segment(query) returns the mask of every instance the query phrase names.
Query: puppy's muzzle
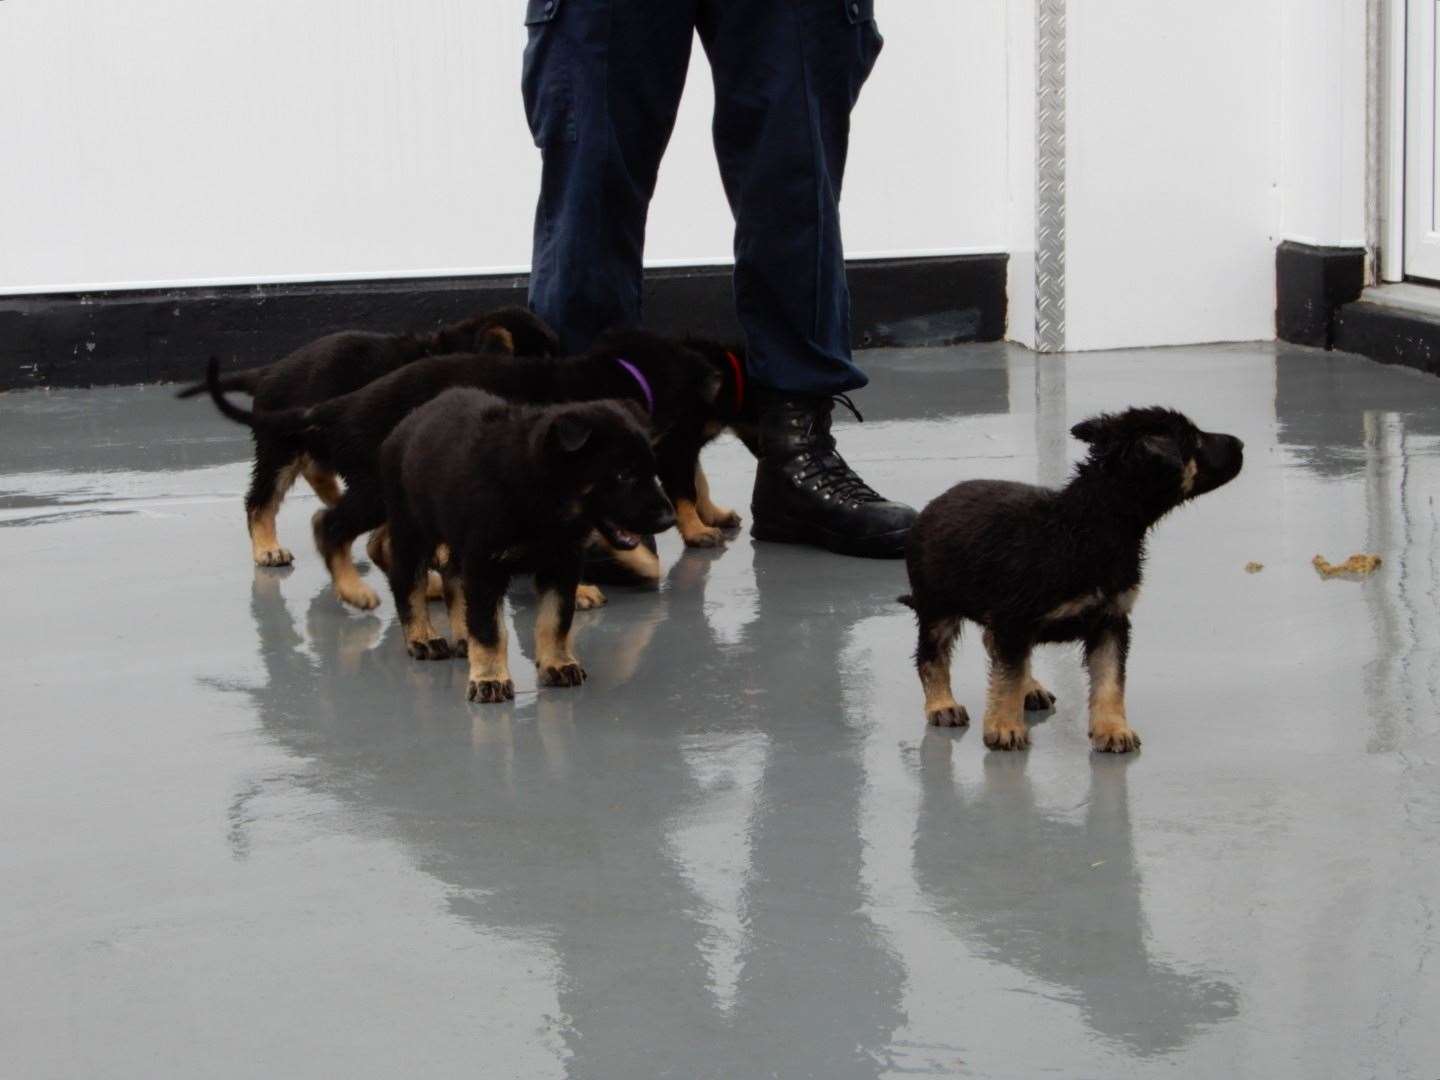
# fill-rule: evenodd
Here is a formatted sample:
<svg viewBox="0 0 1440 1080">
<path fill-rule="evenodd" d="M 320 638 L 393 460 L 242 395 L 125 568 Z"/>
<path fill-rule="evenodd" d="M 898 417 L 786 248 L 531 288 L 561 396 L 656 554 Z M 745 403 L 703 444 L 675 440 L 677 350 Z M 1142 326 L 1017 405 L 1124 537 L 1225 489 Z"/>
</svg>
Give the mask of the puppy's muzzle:
<svg viewBox="0 0 1440 1080">
<path fill-rule="evenodd" d="M 1207 433 L 1197 461 L 1199 469 L 1192 495 L 1199 495 L 1216 489 L 1234 479 L 1243 468 L 1244 444 L 1239 438 L 1229 434 Z"/>
</svg>

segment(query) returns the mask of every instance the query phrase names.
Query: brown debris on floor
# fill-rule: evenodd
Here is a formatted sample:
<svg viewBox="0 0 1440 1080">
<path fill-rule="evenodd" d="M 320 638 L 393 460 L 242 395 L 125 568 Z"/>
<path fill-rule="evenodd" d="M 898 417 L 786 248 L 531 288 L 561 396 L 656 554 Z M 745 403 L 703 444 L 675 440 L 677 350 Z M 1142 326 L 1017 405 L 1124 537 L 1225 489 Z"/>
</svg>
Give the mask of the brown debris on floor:
<svg viewBox="0 0 1440 1080">
<path fill-rule="evenodd" d="M 1264 564 L 1256 561 L 1246 563 L 1244 569 L 1247 574 L 1256 574 L 1264 570 Z"/>
<path fill-rule="evenodd" d="M 1341 564 L 1330 564 L 1323 556 L 1316 554 L 1312 560 L 1312 564 L 1323 579 L 1342 577 L 1358 580 L 1374 573 L 1382 564 L 1381 556 L 1373 554 L 1353 554 Z"/>
</svg>

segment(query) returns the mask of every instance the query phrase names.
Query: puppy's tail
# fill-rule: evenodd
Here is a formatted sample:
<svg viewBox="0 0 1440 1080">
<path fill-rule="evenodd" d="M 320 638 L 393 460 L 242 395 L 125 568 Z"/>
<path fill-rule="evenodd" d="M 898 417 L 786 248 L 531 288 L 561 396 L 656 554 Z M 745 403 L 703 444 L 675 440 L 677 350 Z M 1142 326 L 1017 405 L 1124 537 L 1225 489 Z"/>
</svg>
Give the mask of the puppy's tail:
<svg viewBox="0 0 1440 1080">
<path fill-rule="evenodd" d="M 912 594 L 904 594 L 896 598 L 898 602 L 914 610 L 916 610 L 915 600 Z"/>
<path fill-rule="evenodd" d="M 257 389 L 261 379 L 268 370 L 268 365 L 232 373 L 219 377 L 219 385 L 224 392 L 240 392 L 253 395 Z M 208 392 L 208 378 L 183 388 L 176 393 L 177 399 L 188 399 Z"/>
<path fill-rule="evenodd" d="M 221 414 L 234 421 L 252 429 L 281 436 L 297 437 L 309 427 L 309 409 L 297 408 L 269 411 L 245 410 L 229 401 L 225 396 L 225 383 L 219 374 L 219 358 L 211 357 L 208 364 L 206 380 L 203 385 Z"/>
</svg>

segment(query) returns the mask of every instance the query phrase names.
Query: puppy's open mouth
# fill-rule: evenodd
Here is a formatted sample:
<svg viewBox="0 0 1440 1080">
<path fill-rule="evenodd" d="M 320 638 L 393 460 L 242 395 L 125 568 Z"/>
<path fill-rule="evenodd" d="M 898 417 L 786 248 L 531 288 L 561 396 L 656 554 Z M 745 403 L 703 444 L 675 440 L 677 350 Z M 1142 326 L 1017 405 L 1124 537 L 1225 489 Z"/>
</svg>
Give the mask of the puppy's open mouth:
<svg viewBox="0 0 1440 1080">
<path fill-rule="evenodd" d="M 603 519 L 598 523 L 598 530 L 604 538 L 613 548 L 623 551 L 633 550 L 640 544 L 640 537 L 636 534 L 617 525 L 611 521 Z"/>
</svg>

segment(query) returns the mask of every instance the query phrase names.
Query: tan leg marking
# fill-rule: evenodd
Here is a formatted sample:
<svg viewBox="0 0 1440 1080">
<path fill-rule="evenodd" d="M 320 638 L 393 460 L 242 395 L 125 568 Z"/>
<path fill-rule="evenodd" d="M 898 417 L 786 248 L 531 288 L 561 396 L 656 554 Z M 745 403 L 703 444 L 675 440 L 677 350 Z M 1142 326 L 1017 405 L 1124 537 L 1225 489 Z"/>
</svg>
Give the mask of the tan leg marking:
<svg viewBox="0 0 1440 1080">
<path fill-rule="evenodd" d="M 676 501 L 675 507 L 677 527 L 686 545 L 692 547 L 718 547 L 724 539 L 720 529 L 706 525 L 700 515 L 695 502 L 682 499 Z"/>
<path fill-rule="evenodd" d="M 469 662 L 468 700 L 484 703 L 501 703 L 514 698 L 514 687 L 508 668 L 508 636 L 504 610 L 504 601 L 502 597 L 497 603 L 495 611 L 497 638 L 494 647 L 485 647 L 471 639 L 466 643 Z M 456 605 L 452 602 L 450 609 L 452 629 L 456 626 Z M 463 619 L 465 611 L 462 588 L 458 607 Z M 454 587 L 460 589 L 460 582 L 456 581 Z"/>
<path fill-rule="evenodd" d="M 606 548 L 613 551 L 615 561 L 636 578 L 652 584 L 658 583 L 661 575 L 661 566 L 658 556 L 642 544 L 633 549 L 626 551 L 610 549 L 607 543 Z"/>
<path fill-rule="evenodd" d="M 435 569 L 429 570 L 427 598 L 431 600 L 443 600 L 445 596 L 445 586 L 439 569 L 447 567 L 450 561 L 451 553 L 449 545 L 443 542 L 438 544 L 432 557 L 432 565 Z"/>
<path fill-rule="evenodd" d="M 700 520 L 706 525 L 726 530 L 739 529 L 742 520 L 739 514 L 732 510 L 719 506 L 712 501 L 708 480 L 701 465 L 697 462 L 695 474 L 695 483 L 697 495 L 696 506 Z"/>
<path fill-rule="evenodd" d="M 440 660 L 450 657 L 450 646 L 435 630 L 429 618 L 426 581 L 422 579 L 412 588 L 409 598 L 410 613 L 404 624 L 404 634 L 410 656 L 418 660 Z"/>
<path fill-rule="evenodd" d="M 366 546 L 367 555 L 374 566 L 383 572 L 388 573 L 391 561 L 391 544 L 388 524 L 383 524 L 370 534 Z"/>
<path fill-rule="evenodd" d="M 298 458 L 283 468 L 277 476 L 271 502 L 247 514 L 247 525 L 252 545 L 252 557 L 257 566 L 286 566 L 293 562 L 292 552 L 280 546 L 276 530 L 276 518 L 280 504 L 299 476 L 300 464 Z"/>
<path fill-rule="evenodd" d="M 579 686 L 587 675 L 571 651 L 570 635 L 561 635 L 559 627 L 560 596 L 553 592 L 546 592 L 541 597 L 537 615 L 535 648 L 536 664 L 541 686 Z"/>
<path fill-rule="evenodd" d="M 949 665 L 936 662 L 920 665 L 920 676 L 925 696 L 925 713 L 930 724 L 946 727 L 964 727 L 969 725 L 968 711 L 955 701 L 951 689 Z"/>
<path fill-rule="evenodd" d="M 1113 640 L 1107 640 L 1086 657 L 1090 681 L 1089 708 L 1091 745 L 1096 751 L 1122 753 L 1137 749 L 1141 742 L 1137 733 L 1129 727 L 1125 707 L 1123 682 L 1121 678 L 1118 648 Z"/>
<path fill-rule="evenodd" d="M 983 740 L 988 747 L 998 750 L 1012 750 L 1027 749 L 1030 744 L 1029 733 L 1023 719 L 1026 685 L 1032 681 L 1028 656 L 1017 671 L 998 662 L 994 654 L 993 636 L 988 629 L 982 637 L 990 659 L 990 669 L 983 729 Z"/>
<path fill-rule="evenodd" d="M 456 655 L 468 655 L 468 632 L 467 609 L 462 579 L 456 576 L 442 578 L 442 589 L 452 636 L 454 640 L 453 647 Z M 503 625 L 503 601 L 497 608 L 497 621 Z"/>
<path fill-rule="evenodd" d="M 605 605 L 607 599 L 601 589 L 593 585 L 581 584 L 576 587 L 576 610 L 590 610 Z"/>
<path fill-rule="evenodd" d="M 1030 668 L 1030 662 L 1027 657 L 1021 690 L 1024 711 L 1046 711 L 1052 708 L 1057 700 L 1055 695 L 1034 678 Z M 982 640 L 987 653 L 993 661 L 994 654 L 993 635 L 988 629 L 983 632 Z"/>
<path fill-rule="evenodd" d="M 936 626 L 932 632 L 937 644 L 941 646 L 941 659 L 919 664 L 919 674 L 925 696 L 924 710 L 929 724 L 942 727 L 966 727 L 969 723 L 968 711 L 954 700 L 951 687 L 950 658 L 947 642 L 952 642 L 958 628 L 955 622 L 947 622 Z"/>
<path fill-rule="evenodd" d="M 342 602 L 362 610 L 371 610 L 380 604 L 379 596 L 362 580 L 354 563 L 349 545 L 327 555 L 326 560 L 335 593 Z M 318 511 L 313 521 L 318 522 L 323 511 Z"/>
<path fill-rule="evenodd" d="M 426 581 L 426 594 L 427 600 L 445 600 L 445 588 L 442 576 L 437 570 L 427 570 Z"/>
<path fill-rule="evenodd" d="M 332 507 L 338 503 L 341 495 L 341 489 L 335 473 L 318 465 L 307 456 L 303 460 L 302 473 L 308 483 L 325 506 Z"/>
</svg>

